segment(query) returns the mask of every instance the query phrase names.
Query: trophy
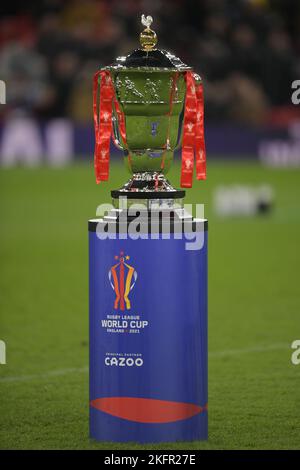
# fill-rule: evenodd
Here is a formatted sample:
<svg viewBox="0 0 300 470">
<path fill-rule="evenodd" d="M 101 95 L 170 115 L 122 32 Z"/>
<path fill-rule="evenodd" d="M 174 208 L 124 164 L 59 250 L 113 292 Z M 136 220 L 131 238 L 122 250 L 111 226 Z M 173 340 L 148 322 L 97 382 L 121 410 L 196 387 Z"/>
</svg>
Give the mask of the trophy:
<svg viewBox="0 0 300 470">
<path fill-rule="evenodd" d="M 90 436 L 98 441 L 133 442 L 143 443 L 208 439 L 207 393 L 207 220 L 193 218 L 183 207 L 184 189 L 192 187 L 194 167 L 197 179 L 206 179 L 206 164 L 203 122 L 203 90 L 201 78 L 173 54 L 156 48 L 157 36 L 151 28 L 152 17 L 142 15 L 142 23 L 145 28 L 140 35 L 141 47 L 125 57 L 118 57 L 113 64 L 98 71 L 94 76 L 93 103 L 95 130 L 95 170 L 97 183 L 108 180 L 111 139 L 123 153 L 125 164 L 132 176 L 121 188 L 111 191 L 113 203 L 104 217 L 89 220 L 89 301 L 90 323 Z M 174 157 L 174 150 L 181 148 L 181 166 L 180 189 L 175 189 L 166 177 Z M 157 215 L 156 223 L 152 224 L 153 213 Z M 191 245 L 191 240 L 200 241 Z"/>
<path fill-rule="evenodd" d="M 95 151 L 95 170 L 97 183 L 108 179 L 109 171 L 110 141 L 112 136 L 115 146 L 123 151 L 125 164 L 132 176 L 120 189 L 112 191 L 113 200 L 125 196 L 129 199 L 165 199 L 170 200 L 184 198 L 185 191 L 175 189 L 165 177 L 171 166 L 174 156 L 174 151 L 182 146 L 181 187 L 188 188 L 192 186 L 194 162 L 196 162 L 196 179 L 206 179 L 206 164 L 203 125 L 203 90 L 201 78 L 177 57 L 169 52 L 156 49 L 157 39 L 156 33 L 151 29 L 152 17 L 142 15 L 142 23 L 146 28 L 140 34 L 141 48 L 134 51 L 126 57 L 118 57 L 111 66 L 105 67 L 96 73 L 94 79 L 94 95 Z"/>
</svg>

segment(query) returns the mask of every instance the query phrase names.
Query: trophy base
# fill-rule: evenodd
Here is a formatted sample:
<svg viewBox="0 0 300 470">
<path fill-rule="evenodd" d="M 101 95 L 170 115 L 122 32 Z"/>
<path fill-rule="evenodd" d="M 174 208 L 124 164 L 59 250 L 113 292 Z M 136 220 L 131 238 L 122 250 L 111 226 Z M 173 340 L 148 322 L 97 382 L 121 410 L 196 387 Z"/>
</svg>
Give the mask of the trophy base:
<svg viewBox="0 0 300 470">
<path fill-rule="evenodd" d="M 178 190 L 173 187 L 161 172 L 139 172 L 133 174 L 129 181 L 120 189 L 111 191 L 111 195 L 113 199 L 125 198 L 130 199 L 151 199 L 155 200 L 160 199 L 183 199 L 185 196 L 185 190 Z"/>
<path fill-rule="evenodd" d="M 180 209 L 167 214 L 163 210 L 157 215 L 146 211 L 132 216 L 123 211 L 113 210 L 103 218 L 89 220 L 90 342 L 90 437 L 100 442 L 137 442 L 142 444 L 206 440 L 208 436 L 207 319 L 207 220 L 195 219 L 185 211 Z M 198 240 L 198 247 L 186 244 Z"/>
</svg>

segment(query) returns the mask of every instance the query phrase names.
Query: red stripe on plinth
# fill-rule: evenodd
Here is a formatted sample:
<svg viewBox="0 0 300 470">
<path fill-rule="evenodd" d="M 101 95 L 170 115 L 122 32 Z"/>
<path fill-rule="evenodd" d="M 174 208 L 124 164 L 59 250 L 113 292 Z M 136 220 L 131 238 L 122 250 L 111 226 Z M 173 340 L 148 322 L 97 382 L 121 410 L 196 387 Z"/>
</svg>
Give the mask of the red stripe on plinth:
<svg viewBox="0 0 300 470">
<path fill-rule="evenodd" d="M 187 419 L 207 410 L 207 403 L 204 407 L 194 404 L 161 400 L 143 398 L 121 397 L 108 397 L 92 400 L 90 403 L 91 406 L 102 411 L 114 416 L 132 421 L 144 423 L 167 423 Z"/>
</svg>

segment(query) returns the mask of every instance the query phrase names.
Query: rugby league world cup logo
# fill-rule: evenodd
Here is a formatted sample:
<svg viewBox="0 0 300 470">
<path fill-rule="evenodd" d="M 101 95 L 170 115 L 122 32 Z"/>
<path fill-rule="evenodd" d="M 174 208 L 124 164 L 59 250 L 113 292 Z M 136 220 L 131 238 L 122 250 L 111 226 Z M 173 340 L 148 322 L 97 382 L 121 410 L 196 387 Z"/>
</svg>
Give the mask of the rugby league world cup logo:
<svg viewBox="0 0 300 470">
<path fill-rule="evenodd" d="M 124 311 L 126 306 L 126 310 L 128 310 L 132 307 L 128 297 L 130 292 L 133 288 L 136 282 L 137 278 L 137 273 L 134 267 L 128 264 L 129 256 L 125 255 L 123 251 L 121 251 L 119 256 L 115 256 L 115 259 L 117 262 L 109 271 L 108 275 L 111 286 L 115 293 L 114 309 L 119 309 Z"/>
</svg>

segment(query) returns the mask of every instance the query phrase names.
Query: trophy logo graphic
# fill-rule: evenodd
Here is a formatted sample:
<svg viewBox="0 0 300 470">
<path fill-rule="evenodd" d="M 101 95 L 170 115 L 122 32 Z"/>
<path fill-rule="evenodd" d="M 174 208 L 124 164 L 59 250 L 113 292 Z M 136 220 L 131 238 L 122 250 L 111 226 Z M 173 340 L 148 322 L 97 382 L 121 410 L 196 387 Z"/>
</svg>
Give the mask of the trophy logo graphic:
<svg viewBox="0 0 300 470">
<path fill-rule="evenodd" d="M 157 132 L 158 122 L 152 122 L 151 125 L 151 132 L 152 136 L 156 136 L 157 134 Z"/>
<path fill-rule="evenodd" d="M 137 273 L 134 267 L 133 267 L 126 262 L 131 258 L 127 254 L 126 256 L 122 250 L 119 256 L 117 255 L 115 256 L 116 264 L 111 267 L 108 274 L 110 284 L 115 293 L 114 309 L 119 309 L 123 311 L 131 308 L 131 304 L 129 299 L 129 295 L 131 291 L 135 285 L 137 278 Z"/>
</svg>

